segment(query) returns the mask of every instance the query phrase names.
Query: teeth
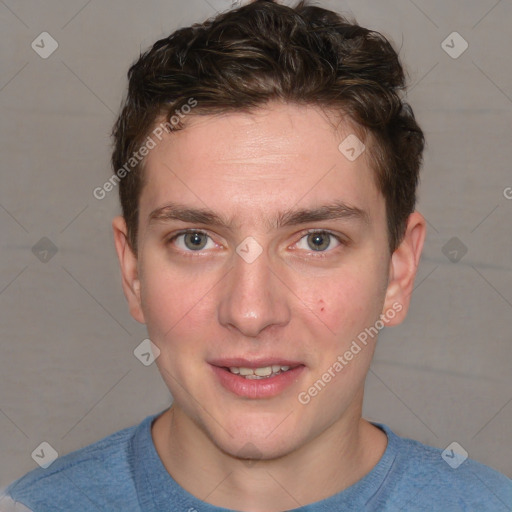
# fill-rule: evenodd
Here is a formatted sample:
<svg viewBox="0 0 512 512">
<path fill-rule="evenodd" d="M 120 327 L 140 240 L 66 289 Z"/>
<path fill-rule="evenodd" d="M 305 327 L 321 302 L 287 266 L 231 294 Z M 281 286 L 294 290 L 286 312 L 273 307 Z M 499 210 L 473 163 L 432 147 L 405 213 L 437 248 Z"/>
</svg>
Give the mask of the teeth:
<svg viewBox="0 0 512 512">
<path fill-rule="evenodd" d="M 272 365 L 270 366 L 263 367 L 252 369 L 254 368 L 236 367 L 229 367 L 229 371 L 234 374 L 242 376 L 248 379 L 256 379 L 267 378 L 273 375 L 276 375 L 289 370 L 291 366 L 281 365 Z"/>
<path fill-rule="evenodd" d="M 255 375 L 262 377 L 271 375 L 273 371 L 271 366 L 266 366 L 268 367 L 259 368 L 255 369 L 254 372 Z"/>
</svg>

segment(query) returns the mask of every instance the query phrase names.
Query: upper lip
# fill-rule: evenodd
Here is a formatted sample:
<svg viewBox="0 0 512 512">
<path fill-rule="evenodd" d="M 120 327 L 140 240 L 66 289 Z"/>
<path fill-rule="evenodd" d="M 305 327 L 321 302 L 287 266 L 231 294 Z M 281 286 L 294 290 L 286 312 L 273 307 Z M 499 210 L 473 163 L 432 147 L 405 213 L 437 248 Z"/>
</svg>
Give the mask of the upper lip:
<svg viewBox="0 0 512 512">
<path fill-rule="evenodd" d="M 252 369 L 265 367 L 275 365 L 294 367 L 302 365 L 304 364 L 302 362 L 278 357 L 261 357 L 253 359 L 249 359 L 240 357 L 235 357 L 231 358 L 226 358 L 210 360 L 209 364 L 220 367 L 235 367 L 252 368 Z"/>
</svg>

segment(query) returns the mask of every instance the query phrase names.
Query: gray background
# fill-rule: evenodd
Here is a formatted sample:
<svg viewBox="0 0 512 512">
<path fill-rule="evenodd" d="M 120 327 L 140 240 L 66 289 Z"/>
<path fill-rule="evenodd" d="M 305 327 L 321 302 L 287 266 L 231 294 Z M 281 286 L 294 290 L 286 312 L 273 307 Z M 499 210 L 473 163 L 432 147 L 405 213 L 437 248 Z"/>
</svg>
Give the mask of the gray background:
<svg viewBox="0 0 512 512">
<path fill-rule="evenodd" d="M 0 485 L 4 485 L 36 466 L 30 454 L 44 440 L 63 455 L 167 407 L 171 399 L 154 365 L 145 368 L 132 352 L 145 337 L 145 329 L 130 318 L 123 296 L 109 221 L 118 212 L 117 189 L 100 202 L 91 193 L 111 175 L 109 167 L 110 131 L 126 87 L 126 71 L 141 50 L 178 27 L 201 20 L 231 6 L 230 0 L 149 1 L 55 1 L 0 0 L 0 137 L 2 181 L 0 207 L 2 257 L 0 271 L 1 342 L 0 429 L 1 454 Z M 476 459 L 512 476 L 512 371 L 512 308 L 511 235 L 512 201 L 504 197 L 512 184 L 511 112 L 512 108 L 511 36 L 512 10 L 511 1 L 481 0 L 424 1 L 420 0 L 364 1 L 322 1 L 323 6 L 354 15 L 360 23 L 383 32 L 395 42 L 406 65 L 412 86 L 409 97 L 428 139 L 418 207 L 430 224 L 409 318 L 402 326 L 383 331 L 367 382 L 365 417 L 388 424 L 398 433 L 441 448 L 456 440 Z M 45 60 L 30 47 L 42 31 L 48 31 L 60 46 Z M 455 30 L 470 44 L 464 54 L 452 59 L 441 44 Z M 44 242 L 31 249 L 45 236 L 58 248 L 55 255 Z M 448 38 L 447 45 L 460 49 L 460 42 Z"/>
</svg>

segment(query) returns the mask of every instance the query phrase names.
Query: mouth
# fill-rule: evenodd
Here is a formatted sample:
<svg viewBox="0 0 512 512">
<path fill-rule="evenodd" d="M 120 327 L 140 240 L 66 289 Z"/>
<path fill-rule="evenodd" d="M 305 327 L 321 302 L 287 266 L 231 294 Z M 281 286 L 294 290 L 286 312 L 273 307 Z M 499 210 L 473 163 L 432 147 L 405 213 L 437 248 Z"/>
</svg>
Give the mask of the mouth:
<svg viewBox="0 0 512 512">
<path fill-rule="evenodd" d="M 273 359 L 262 359 L 250 361 L 245 359 L 215 360 L 209 363 L 218 383 L 226 390 L 238 396 L 252 399 L 263 398 L 268 398 L 278 395 L 297 382 L 300 374 L 306 368 L 304 364 L 296 361 Z"/>
<path fill-rule="evenodd" d="M 223 367 L 231 373 L 239 376 L 249 380 L 267 379 L 281 374 L 288 371 L 293 367 L 286 365 L 269 365 L 256 368 L 242 367 L 231 366 L 233 367 Z"/>
</svg>

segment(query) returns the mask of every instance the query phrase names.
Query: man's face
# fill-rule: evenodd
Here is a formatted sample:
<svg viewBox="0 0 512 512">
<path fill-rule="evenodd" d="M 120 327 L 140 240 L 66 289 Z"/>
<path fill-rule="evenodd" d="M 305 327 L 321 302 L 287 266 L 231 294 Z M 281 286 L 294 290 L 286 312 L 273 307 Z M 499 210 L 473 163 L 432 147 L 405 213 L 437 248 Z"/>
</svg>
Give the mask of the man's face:
<svg viewBox="0 0 512 512">
<path fill-rule="evenodd" d="M 352 162 L 337 147 L 353 130 L 346 124 L 336 130 L 322 111 L 312 107 L 274 104 L 251 114 L 241 113 L 189 118 L 185 129 L 167 136 L 150 153 L 145 166 L 146 183 L 140 198 L 137 273 L 131 307 L 135 318 L 146 323 L 151 340 L 160 350 L 157 365 L 173 396 L 175 413 L 229 454 L 273 457 L 291 452 L 328 430 L 332 425 L 360 414 L 363 386 L 376 339 L 369 337 L 367 344 L 339 369 L 335 364 L 361 332 L 374 325 L 391 306 L 389 294 L 390 261 L 384 199 L 376 187 L 366 152 Z M 317 393 L 307 391 L 330 369 L 331 378 L 324 377 Z M 259 367 L 260 378 L 239 375 Z M 216 216 L 198 215 L 188 210 L 208 211 Z M 266 376 L 270 366 L 277 375 Z"/>
</svg>

